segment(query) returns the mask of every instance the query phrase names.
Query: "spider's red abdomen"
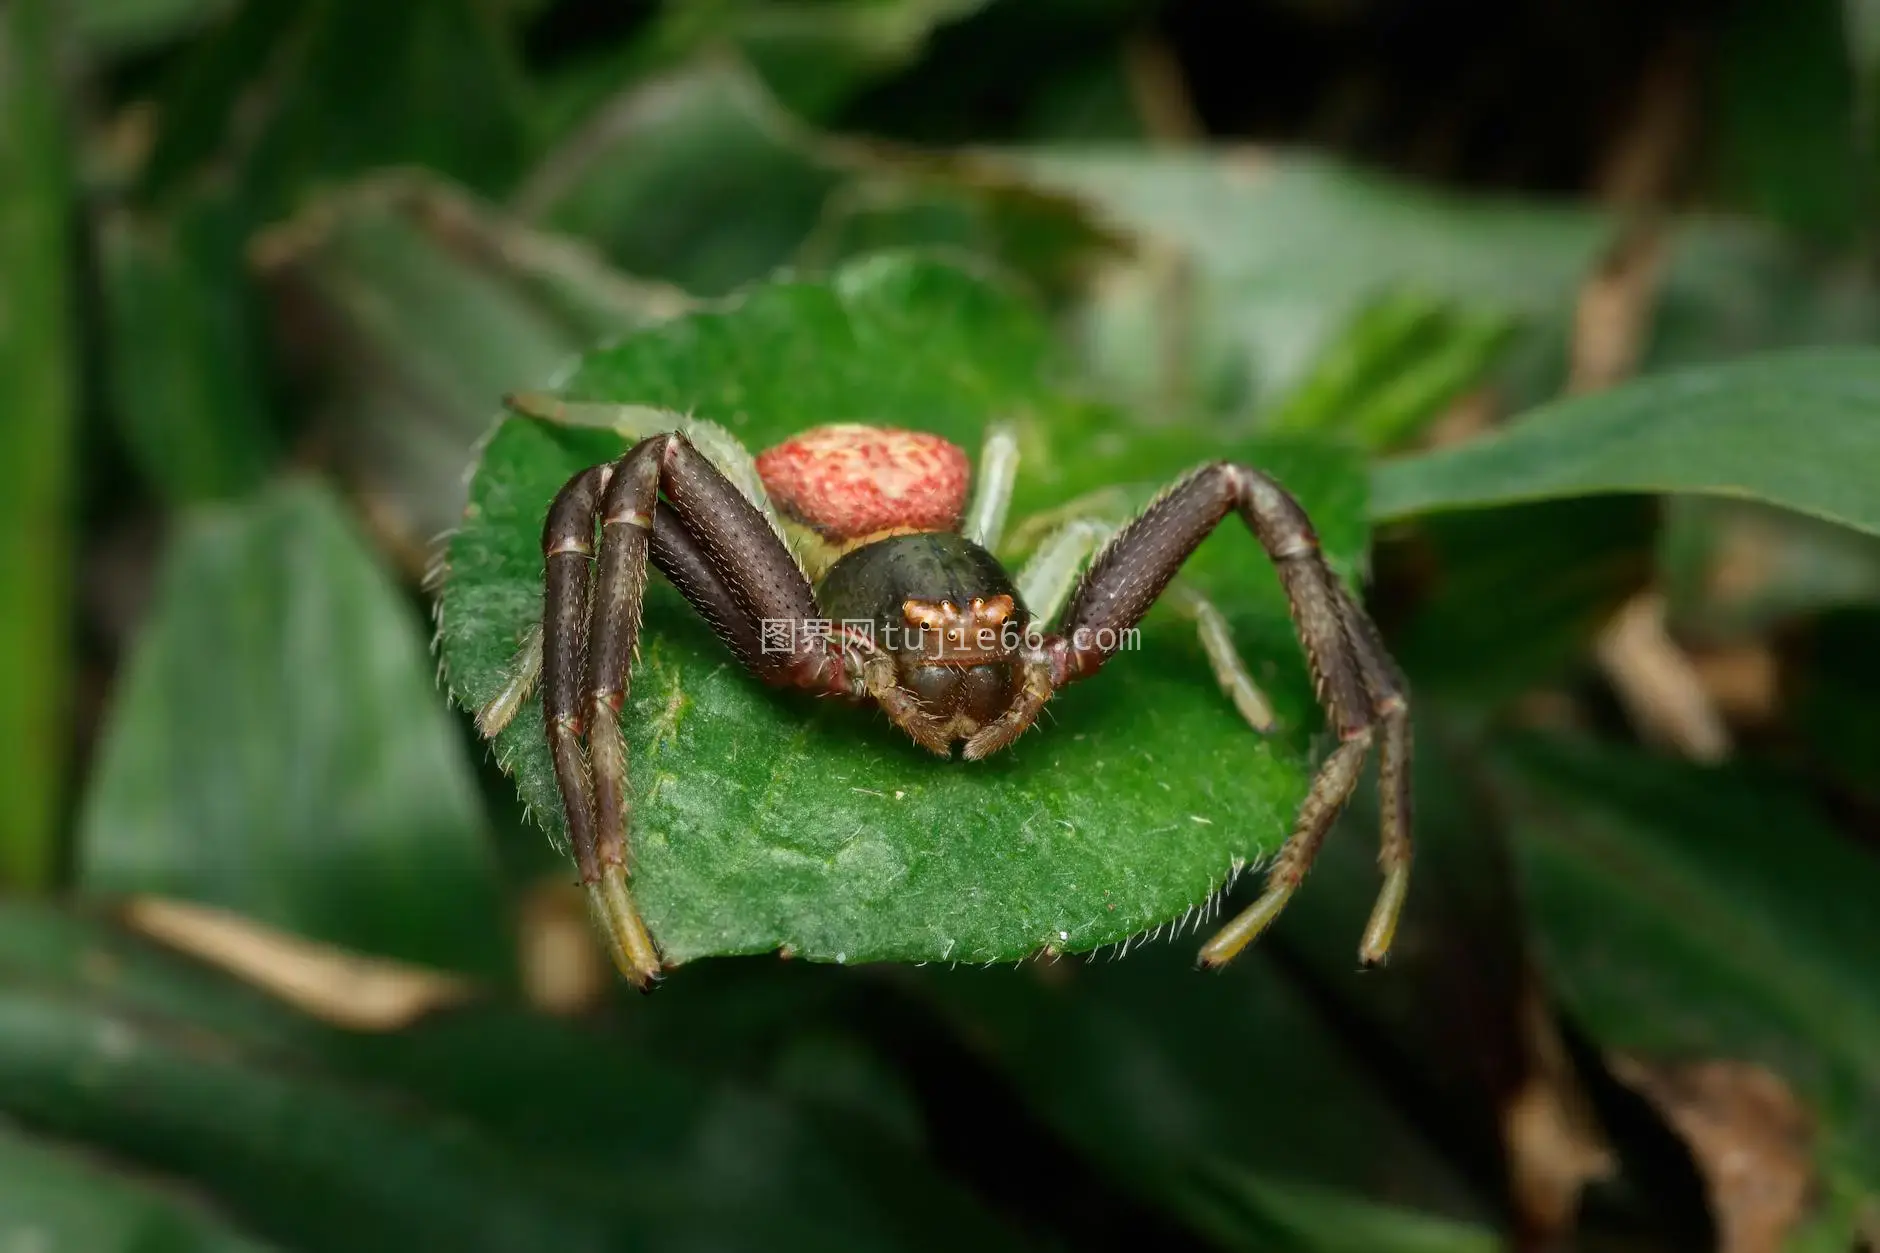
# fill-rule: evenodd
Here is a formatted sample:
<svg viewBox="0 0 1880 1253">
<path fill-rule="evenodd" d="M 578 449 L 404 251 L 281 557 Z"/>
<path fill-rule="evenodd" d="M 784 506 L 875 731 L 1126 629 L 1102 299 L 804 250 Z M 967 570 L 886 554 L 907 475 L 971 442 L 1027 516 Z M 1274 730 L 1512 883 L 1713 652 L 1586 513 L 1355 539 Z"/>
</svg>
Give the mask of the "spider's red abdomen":
<svg viewBox="0 0 1880 1253">
<path fill-rule="evenodd" d="M 955 529 L 965 508 L 970 482 L 970 464 L 963 450 L 937 435 L 853 423 L 812 428 L 760 454 L 756 467 L 771 498 L 782 511 L 832 540 L 844 541 L 898 529 L 934 531 Z"/>
</svg>

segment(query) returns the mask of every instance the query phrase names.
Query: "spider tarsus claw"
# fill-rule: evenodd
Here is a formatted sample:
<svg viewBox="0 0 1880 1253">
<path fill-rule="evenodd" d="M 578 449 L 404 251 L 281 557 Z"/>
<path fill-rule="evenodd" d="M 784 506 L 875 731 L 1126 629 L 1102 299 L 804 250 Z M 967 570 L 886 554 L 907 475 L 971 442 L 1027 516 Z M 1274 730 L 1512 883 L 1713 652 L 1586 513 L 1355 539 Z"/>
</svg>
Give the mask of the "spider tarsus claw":
<svg viewBox="0 0 1880 1253">
<path fill-rule="evenodd" d="M 1283 883 L 1269 886 L 1261 896 L 1217 932 L 1201 949 L 1197 960 L 1203 966 L 1216 967 L 1225 965 L 1262 934 L 1281 913 L 1296 888 L 1296 883 Z"/>
<path fill-rule="evenodd" d="M 1407 892 L 1410 865 L 1406 862 L 1387 868 L 1384 882 L 1366 927 L 1359 950 L 1360 963 L 1369 968 L 1381 967 L 1387 962 Z"/>
<path fill-rule="evenodd" d="M 610 955 L 622 976 L 643 992 L 651 991 L 663 973 L 663 961 L 631 898 L 625 868 L 617 864 L 608 864 L 602 867 L 600 880 L 588 885 L 590 904 L 606 941 Z"/>
<path fill-rule="evenodd" d="M 477 710 L 474 721 L 480 737 L 487 740 L 495 738 L 506 728 L 517 710 L 516 705 L 505 700 L 506 693 Z"/>
<path fill-rule="evenodd" d="M 1246 689 L 1234 688 L 1230 694 L 1233 704 L 1243 720 L 1255 733 L 1263 736 L 1272 734 L 1279 726 L 1278 716 L 1262 693 L 1250 687 Z"/>
</svg>

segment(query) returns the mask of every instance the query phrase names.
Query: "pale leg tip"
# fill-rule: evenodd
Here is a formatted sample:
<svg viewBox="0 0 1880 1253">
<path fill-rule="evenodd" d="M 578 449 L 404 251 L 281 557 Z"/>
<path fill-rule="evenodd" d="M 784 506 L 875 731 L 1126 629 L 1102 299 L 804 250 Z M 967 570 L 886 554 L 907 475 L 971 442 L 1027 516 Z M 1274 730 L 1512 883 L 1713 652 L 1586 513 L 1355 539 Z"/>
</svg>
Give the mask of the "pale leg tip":
<svg viewBox="0 0 1880 1253">
<path fill-rule="evenodd" d="M 600 880 L 588 885 L 590 904 L 610 955 L 620 974 L 642 992 L 650 992 L 661 977 L 664 966 L 656 945 L 644 924 L 631 897 L 625 869 L 615 863 L 603 867 Z"/>
<path fill-rule="evenodd" d="M 1379 968 L 1387 963 L 1407 894 L 1410 867 L 1405 863 L 1387 868 L 1384 882 L 1366 927 L 1359 950 L 1359 960 L 1366 968 Z"/>
<path fill-rule="evenodd" d="M 528 692 L 527 685 L 513 675 L 498 694 L 475 711 L 474 722 L 479 735 L 486 740 L 493 740 L 508 726 L 520 710 Z"/>
<path fill-rule="evenodd" d="M 1201 949 L 1197 959 L 1198 967 L 1213 969 L 1224 966 L 1261 935 L 1281 913 L 1297 886 L 1292 884 L 1270 885 L 1263 894 L 1212 937 Z"/>
<path fill-rule="evenodd" d="M 1276 731 L 1279 725 L 1278 716 L 1262 694 L 1255 690 L 1247 700 L 1236 702 L 1243 719 L 1256 734 L 1269 735 Z"/>
<path fill-rule="evenodd" d="M 498 709 L 492 704 L 478 711 L 474 720 L 475 726 L 480 738 L 487 740 L 495 739 L 506 727 L 511 719 L 511 714 Z"/>
</svg>

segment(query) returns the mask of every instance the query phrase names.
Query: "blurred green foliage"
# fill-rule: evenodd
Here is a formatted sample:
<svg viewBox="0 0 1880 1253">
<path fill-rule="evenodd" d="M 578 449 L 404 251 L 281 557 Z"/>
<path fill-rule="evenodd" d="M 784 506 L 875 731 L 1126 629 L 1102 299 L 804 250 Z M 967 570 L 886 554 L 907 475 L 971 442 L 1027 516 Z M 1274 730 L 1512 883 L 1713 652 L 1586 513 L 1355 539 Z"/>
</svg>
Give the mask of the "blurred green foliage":
<svg viewBox="0 0 1880 1253">
<path fill-rule="evenodd" d="M 409 0 L 3 0 L 0 49 L 0 1250 L 475 1248 L 826 1249 L 1870 1249 L 1880 1244 L 1880 1039 L 1865 987 L 1880 960 L 1879 731 L 1880 288 L 1872 216 L 1880 153 L 1880 10 L 1869 0 L 1699 2 L 1547 4 L 968 0 Z M 1273 578 L 1242 534 L 1209 542 L 1194 562 L 1286 724 L 1269 743 L 1244 732 L 1174 614 L 1011 760 L 978 769 L 918 760 L 876 720 L 763 692 L 660 587 L 627 725 L 646 802 L 648 912 L 685 958 L 789 946 L 809 958 L 994 959 L 1002 968 L 697 959 L 643 1001 L 603 978 L 568 886 L 531 712 L 492 751 L 445 698 L 485 694 L 534 611 L 540 514 L 561 477 L 619 448 L 613 433 L 498 418 L 508 390 L 694 410 L 761 444 L 815 420 L 870 418 L 974 437 L 995 416 L 1022 431 L 1021 515 L 1121 483 L 1133 499 L 1204 456 L 1256 458 L 1309 501 L 1340 571 L 1360 582 L 1417 694 L 1419 871 L 1392 966 L 1359 975 L 1350 954 L 1374 880 L 1375 803 L 1361 797 L 1276 931 L 1219 978 L 1188 969 L 1217 868 L 1270 851 L 1321 743 Z M 894 875 L 843 873 L 829 841 L 942 867 L 904 895 L 868 895 Z M 870 795 L 906 774 L 917 823 Z M 1085 829 L 1042 852 L 1027 817 Z"/>
<path fill-rule="evenodd" d="M 9 607 L 0 620 L 0 742 L 7 746 L 0 772 L 0 881 L 16 888 L 42 887 L 52 876 L 65 771 L 70 700 L 69 621 L 76 547 L 72 526 L 71 467 L 75 457 L 76 366 L 72 275 L 67 268 L 70 165 L 66 150 L 66 118 L 54 72 L 57 29 L 51 3 L 24 3 L 0 12 L 0 185 L 8 189 L 0 229 L 0 271 L 7 275 L 0 305 L 0 377 L 7 379 L 6 420 L 0 435 L 0 599 Z"/>
</svg>

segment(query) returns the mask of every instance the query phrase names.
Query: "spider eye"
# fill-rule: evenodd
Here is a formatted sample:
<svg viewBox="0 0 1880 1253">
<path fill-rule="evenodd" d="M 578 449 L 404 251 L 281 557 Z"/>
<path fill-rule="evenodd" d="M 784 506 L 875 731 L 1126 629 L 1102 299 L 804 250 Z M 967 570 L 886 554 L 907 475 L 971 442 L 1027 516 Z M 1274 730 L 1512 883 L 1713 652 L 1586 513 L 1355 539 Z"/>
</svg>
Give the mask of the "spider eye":
<svg viewBox="0 0 1880 1253">
<path fill-rule="evenodd" d="M 972 601 L 972 613 L 974 625 L 981 627 L 999 627 L 1006 623 L 1015 609 L 1014 599 L 1010 595 L 1001 594 L 990 599 L 976 598 Z"/>
<path fill-rule="evenodd" d="M 959 609 L 950 601 L 935 603 L 910 597 L 903 603 L 903 616 L 908 626 L 918 629 L 943 630 L 957 626 L 960 620 Z"/>
</svg>

